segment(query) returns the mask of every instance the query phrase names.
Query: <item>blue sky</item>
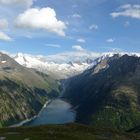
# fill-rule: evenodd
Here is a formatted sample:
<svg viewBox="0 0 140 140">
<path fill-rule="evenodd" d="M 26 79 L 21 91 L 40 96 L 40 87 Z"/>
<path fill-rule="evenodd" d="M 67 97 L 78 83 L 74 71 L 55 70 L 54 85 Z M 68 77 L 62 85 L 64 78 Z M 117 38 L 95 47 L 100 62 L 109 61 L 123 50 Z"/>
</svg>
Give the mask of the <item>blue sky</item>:
<svg viewBox="0 0 140 140">
<path fill-rule="evenodd" d="M 108 52 L 116 51 L 135 52 L 140 52 L 140 1 L 138 0 L 84 0 L 35 0 L 0 0 L 0 45 L 1 49 L 9 52 L 14 53 L 20 52 L 34 54 L 41 54 L 46 55 L 60 53 L 64 52 L 79 51 Z"/>
</svg>

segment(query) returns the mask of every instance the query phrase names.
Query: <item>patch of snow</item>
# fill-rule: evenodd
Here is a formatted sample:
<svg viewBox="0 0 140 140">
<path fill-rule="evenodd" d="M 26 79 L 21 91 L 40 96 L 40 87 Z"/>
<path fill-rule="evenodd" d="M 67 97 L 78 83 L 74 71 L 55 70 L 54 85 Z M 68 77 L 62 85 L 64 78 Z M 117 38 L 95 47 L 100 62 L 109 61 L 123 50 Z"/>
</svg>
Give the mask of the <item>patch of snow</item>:
<svg viewBox="0 0 140 140">
<path fill-rule="evenodd" d="M 4 64 L 8 61 L 1 61 L 2 64 Z"/>
</svg>

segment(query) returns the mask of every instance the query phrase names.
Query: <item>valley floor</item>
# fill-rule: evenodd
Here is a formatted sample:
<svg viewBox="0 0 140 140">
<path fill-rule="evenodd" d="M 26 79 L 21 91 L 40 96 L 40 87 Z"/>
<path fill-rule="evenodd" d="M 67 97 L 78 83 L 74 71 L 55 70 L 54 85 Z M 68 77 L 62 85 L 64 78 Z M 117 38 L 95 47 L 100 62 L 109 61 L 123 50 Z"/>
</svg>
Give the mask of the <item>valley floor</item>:
<svg viewBox="0 0 140 140">
<path fill-rule="evenodd" d="M 140 140 L 140 134 L 126 133 L 115 131 L 108 129 L 97 129 L 90 127 L 82 125 L 76 124 L 68 124 L 64 125 L 51 125 L 32 127 L 24 127 L 8 128 L 0 129 L 0 140 Z"/>
</svg>

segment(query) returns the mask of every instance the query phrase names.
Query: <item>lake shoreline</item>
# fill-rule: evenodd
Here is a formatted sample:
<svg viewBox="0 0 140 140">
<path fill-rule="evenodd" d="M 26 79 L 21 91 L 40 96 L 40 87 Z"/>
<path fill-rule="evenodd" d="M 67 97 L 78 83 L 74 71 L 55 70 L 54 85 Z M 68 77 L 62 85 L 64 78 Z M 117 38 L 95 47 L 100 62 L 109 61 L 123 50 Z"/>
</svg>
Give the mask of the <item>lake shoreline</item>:
<svg viewBox="0 0 140 140">
<path fill-rule="evenodd" d="M 30 122 L 25 124 L 24 126 L 32 126 L 45 125 L 49 124 L 47 125 L 56 124 L 62 124 L 71 123 L 75 122 L 76 114 L 76 113 L 72 108 L 71 104 L 65 100 L 61 98 L 57 98 L 53 100 L 52 101 L 44 110 L 43 108 L 43 110 L 39 116 L 35 119 L 31 121 Z"/>
<path fill-rule="evenodd" d="M 55 98 L 57 99 L 52 99 L 47 101 L 43 106 L 41 110 L 40 110 L 38 114 L 28 119 L 22 121 L 16 124 L 14 124 L 10 126 L 7 127 L 15 127 L 35 125 L 53 124 L 63 124 L 73 122 L 75 122 L 76 114 L 76 112 L 73 107 L 69 101 L 63 98 Z M 44 117 L 44 116 L 41 115 L 45 113 L 44 112 L 48 114 L 46 114 L 44 115 L 48 117 L 46 118 L 45 116 L 45 119 L 44 123 L 41 122 L 42 117 Z M 45 122 L 47 118 L 47 120 L 50 120 L 47 123 Z M 49 112 L 55 113 L 52 115 L 53 114 L 49 114 Z M 38 124 L 38 119 L 40 119 L 41 120 Z M 57 119 L 54 117 L 57 116 Z M 54 118 L 53 122 L 52 119 L 52 118 Z M 70 113 L 69 115 L 66 113 Z M 71 117 L 71 118 L 69 117 L 70 115 Z M 56 113 L 58 114 L 55 114 Z"/>
<path fill-rule="evenodd" d="M 16 124 L 14 124 L 7 127 L 19 127 L 25 125 L 25 124 L 30 122 L 36 119 L 41 113 L 44 109 L 45 108 L 54 100 L 49 100 L 47 101 L 46 102 L 41 109 L 38 114 L 28 119 L 22 121 Z"/>
</svg>

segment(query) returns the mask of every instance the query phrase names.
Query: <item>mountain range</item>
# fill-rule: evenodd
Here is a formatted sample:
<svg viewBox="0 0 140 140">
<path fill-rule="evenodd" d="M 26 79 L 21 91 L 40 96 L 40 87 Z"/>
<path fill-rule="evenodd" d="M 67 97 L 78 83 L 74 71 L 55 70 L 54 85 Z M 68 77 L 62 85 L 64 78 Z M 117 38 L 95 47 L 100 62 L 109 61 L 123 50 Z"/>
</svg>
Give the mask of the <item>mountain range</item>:
<svg viewBox="0 0 140 140">
<path fill-rule="evenodd" d="M 78 53 L 78 52 L 65 53 L 53 55 L 44 56 L 40 55 L 34 55 L 19 53 L 11 57 L 15 60 L 15 61 L 24 66 L 28 68 L 33 68 L 37 70 L 47 74 L 50 75 L 56 79 L 60 80 L 61 79 L 67 79 L 71 77 L 75 76 L 81 73 L 87 69 L 91 67 L 97 63 L 97 61 L 99 61 L 104 58 L 114 56 L 112 55 L 116 54 L 115 52 L 103 53 L 95 53 L 82 51 Z M 127 54 L 131 56 L 131 55 L 135 55 L 140 56 L 140 54 L 138 53 L 129 53 L 123 52 L 118 54 L 121 56 Z"/>
<path fill-rule="evenodd" d="M 24 66 L 28 68 L 33 68 L 37 70 L 52 76 L 56 79 L 66 79 L 70 77 L 78 74 L 81 73 L 91 65 L 93 61 L 92 59 L 87 58 L 83 61 L 76 61 L 62 62 L 60 63 L 52 61 L 49 61 L 46 57 L 42 56 L 33 56 L 25 54 L 19 53 L 14 57 L 14 59 L 15 61 Z"/>
<path fill-rule="evenodd" d="M 70 101 L 77 112 L 76 122 L 81 123 L 92 125 L 92 126 L 101 128 L 102 127 L 107 127 L 116 129 L 121 130 L 128 130 L 135 127 L 140 124 L 140 57 L 134 56 L 122 55 L 124 56 L 117 55 L 113 55 L 115 56 L 105 58 L 100 61 L 95 65 L 81 74 L 71 78 L 67 82 L 64 97 L 65 98 Z"/>
<path fill-rule="evenodd" d="M 63 94 L 63 98 L 70 102 L 77 113 L 76 122 L 81 123 L 88 124 L 99 128 L 103 126 L 106 127 L 122 130 L 128 130 L 135 127 L 140 124 L 139 117 L 140 119 L 140 96 L 139 94 L 140 90 L 139 86 L 140 80 L 140 57 L 136 55 L 111 54 L 104 54 L 103 56 L 95 58 L 86 58 L 79 61 L 63 61 L 60 63 L 52 61 L 46 57 L 40 56 L 34 56 L 22 54 L 21 53 L 13 57 L 9 57 L 9 56 L 0 52 L 0 88 L 1 92 L 0 97 L 0 103 L 2 107 L 0 109 L 0 127 L 11 125 L 30 118 L 38 114 L 43 106 L 49 99 L 54 98 L 59 96 L 62 85 L 60 80 L 65 79 L 64 89 Z"/>
</svg>

